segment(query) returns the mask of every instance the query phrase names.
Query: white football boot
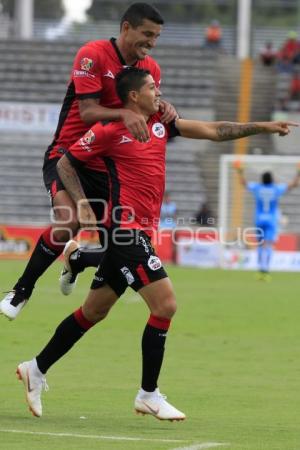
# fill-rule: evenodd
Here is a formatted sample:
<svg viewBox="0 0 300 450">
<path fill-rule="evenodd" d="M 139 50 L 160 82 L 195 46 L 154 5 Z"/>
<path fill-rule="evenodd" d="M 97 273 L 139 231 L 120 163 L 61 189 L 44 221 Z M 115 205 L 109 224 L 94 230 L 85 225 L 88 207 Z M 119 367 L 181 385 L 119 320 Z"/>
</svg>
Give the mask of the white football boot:
<svg viewBox="0 0 300 450">
<path fill-rule="evenodd" d="M 25 305 L 28 299 L 24 298 L 24 295 L 21 290 L 17 289 L 18 290 L 13 290 L 7 293 L 7 294 L 0 303 L 0 314 L 2 314 L 8 318 L 10 320 L 14 320 L 20 312 L 21 310 Z"/>
<path fill-rule="evenodd" d="M 18 379 L 22 381 L 24 385 L 26 393 L 26 399 L 30 410 L 34 416 L 38 417 L 42 417 L 42 409 L 41 396 L 42 390 L 48 391 L 48 387 L 45 376 L 40 372 L 37 366 L 35 358 L 34 360 L 21 363 L 17 368 L 16 372 Z"/>
<path fill-rule="evenodd" d="M 134 404 L 135 411 L 139 414 L 143 415 L 148 414 L 152 415 L 160 420 L 181 421 L 186 418 L 185 414 L 176 408 L 166 401 L 166 396 L 160 393 L 159 389 L 158 388 L 153 392 L 147 392 L 142 389 L 140 389 L 136 397 Z"/>
<path fill-rule="evenodd" d="M 75 252 L 78 250 L 79 246 L 77 242 L 73 240 L 71 240 L 66 243 L 63 253 L 64 257 L 64 267 L 61 273 L 59 280 L 60 288 L 61 292 L 65 295 L 70 295 L 75 287 L 77 282 L 78 274 L 72 274 L 71 262 L 72 256 L 76 258 Z"/>
</svg>

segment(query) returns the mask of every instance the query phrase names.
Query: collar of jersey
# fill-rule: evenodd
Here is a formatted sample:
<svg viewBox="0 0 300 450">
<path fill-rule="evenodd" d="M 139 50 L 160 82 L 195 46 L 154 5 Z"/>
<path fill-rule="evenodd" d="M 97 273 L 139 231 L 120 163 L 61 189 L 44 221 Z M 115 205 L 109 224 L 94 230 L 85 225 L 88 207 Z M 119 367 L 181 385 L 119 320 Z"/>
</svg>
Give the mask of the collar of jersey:
<svg viewBox="0 0 300 450">
<path fill-rule="evenodd" d="M 115 51 L 120 62 L 123 66 L 128 66 L 119 49 L 116 43 L 116 38 L 111 37 L 110 41 Z M 138 61 L 137 59 L 136 62 L 130 66 L 136 66 L 136 65 Z"/>
</svg>

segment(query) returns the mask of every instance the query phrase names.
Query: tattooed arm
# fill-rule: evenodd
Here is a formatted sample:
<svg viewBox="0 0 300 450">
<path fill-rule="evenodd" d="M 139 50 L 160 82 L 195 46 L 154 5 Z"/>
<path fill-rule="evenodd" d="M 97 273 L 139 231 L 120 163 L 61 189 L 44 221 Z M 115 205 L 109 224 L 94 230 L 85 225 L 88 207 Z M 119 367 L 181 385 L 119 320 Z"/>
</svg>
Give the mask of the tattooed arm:
<svg viewBox="0 0 300 450">
<path fill-rule="evenodd" d="M 178 130 L 183 137 L 195 139 L 206 139 L 214 141 L 224 141 L 238 139 L 245 137 L 262 133 L 270 134 L 277 133 L 281 136 L 287 135 L 290 131 L 290 126 L 298 126 L 298 124 L 291 122 L 278 121 L 268 122 L 251 122 L 247 123 L 229 122 L 209 122 L 179 119 L 175 123 Z"/>
<path fill-rule="evenodd" d="M 69 194 L 72 199 L 77 206 L 78 218 L 81 228 L 91 228 L 96 227 L 97 221 L 94 213 L 86 197 L 76 170 L 66 155 L 64 155 L 58 162 L 56 167 L 59 175 L 63 183 L 66 190 Z"/>
</svg>

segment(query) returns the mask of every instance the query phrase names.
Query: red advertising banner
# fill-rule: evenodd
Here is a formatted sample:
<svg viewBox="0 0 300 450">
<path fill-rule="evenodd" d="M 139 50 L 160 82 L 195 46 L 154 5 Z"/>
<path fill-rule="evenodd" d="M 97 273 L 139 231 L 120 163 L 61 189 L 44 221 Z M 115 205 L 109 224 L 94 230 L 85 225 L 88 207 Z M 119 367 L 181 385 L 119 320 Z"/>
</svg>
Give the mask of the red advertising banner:
<svg viewBox="0 0 300 450">
<path fill-rule="evenodd" d="M 19 226 L 12 226 L 0 225 L 0 259 L 28 259 L 30 256 L 40 236 L 47 227 Z M 84 246 L 88 243 L 96 245 L 98 241 L 98 235 L 94 232 L 81 232 L 80 239 L 81 242 Z"/>
<path fill-rule="evenodd" d="M 0 225 L 0 259 L 27 259 L 30 255 L 38 239 L 44 228 L 38 227 L 20 227 Z"/>
</svg>

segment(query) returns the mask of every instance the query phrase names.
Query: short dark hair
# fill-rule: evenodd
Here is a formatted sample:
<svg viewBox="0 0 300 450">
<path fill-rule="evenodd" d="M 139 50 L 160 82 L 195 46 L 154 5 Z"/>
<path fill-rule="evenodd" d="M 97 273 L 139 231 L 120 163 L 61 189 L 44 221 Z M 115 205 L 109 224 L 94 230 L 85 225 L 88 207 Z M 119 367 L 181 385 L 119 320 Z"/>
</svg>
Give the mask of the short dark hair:
<svg viewBox="0 0 300 450">
<path fill-rule="evenodd" d="M 131 90 L 138 90 L 145 84 L 145 78 L 151 73 L 147 70 L 141 69 L 131 66 L 127 66 L 122 71 L 117 74 L 115 79 L 116 81 L 116 90 L 119 97 L 123 104 L 128 100 L 128 95 Z"/>
<path fill-rule="evenodd" d="M 129 22 L 132 27 L 136 28 L 141 25 L 144 19 L 146 19 L 160 25 L 164 24 L 164 20 L 158 10 L 153 6 L 149 4 L 145 3 L 134 3 L 126 10 L 121 19 L 120 25 L 122 25 L 125 21 Z"/>
<path fill-rule="evenodd" d="M 273 176 L 271 172 L 264 172 L 262 175 L 262 180 L 263 184 L 268 185 L 268 184 L 272 184 L 273 182 Z"/>
</svg>

